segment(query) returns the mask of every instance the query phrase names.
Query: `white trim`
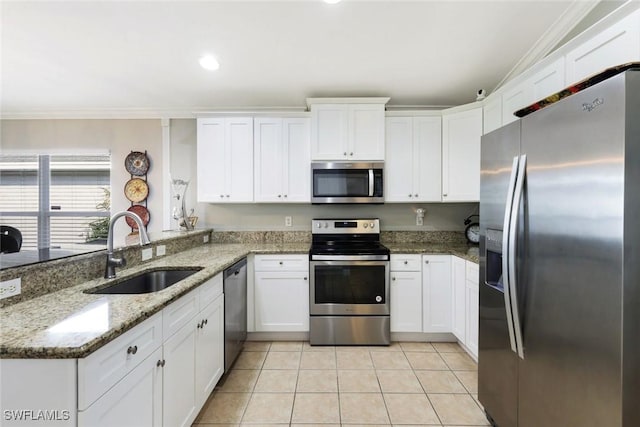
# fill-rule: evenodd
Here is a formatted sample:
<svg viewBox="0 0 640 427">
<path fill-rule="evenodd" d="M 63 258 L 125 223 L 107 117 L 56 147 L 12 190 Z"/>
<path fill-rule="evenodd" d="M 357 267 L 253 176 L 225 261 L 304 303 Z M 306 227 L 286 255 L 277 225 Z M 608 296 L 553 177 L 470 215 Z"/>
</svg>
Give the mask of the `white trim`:
<svg viewBox="0 0 640 427">
<path fill-rule="evenodd" d="M 193 112 L 194 117 L 198 118 L 217 117 L 267 117 L 290 118 L 306 118 L 310 117 L 310 113 L 304 109 L 299 107 L 287 109 L 278 108 L 272 109 L 258 109 L 254 108 L 242 109 L 220 109 Z"/>
<path fill-rule="evenodd" d="M 385 104 L 391 99 L 388 97 L 339 97 L 337 98 L 306 98 L 306 103 L 308 108 L 310 108 L 312 104 Z"/>
<path fill-rule="evenodd" d="M 389 110 L 385 111 L 385 117 L 418 117 L 416 116 L 424 117 L 442 117 L 442 110 L 438 109 L 439 110 Z"/>
<path fill-rule="evenodd" d="M 5 110 L 0 112 L 0 119 L 5 120 L 51 119 L 160 119 L 168 117 L 175 118 L 195 118 L 194 113 L 190 110 L 179 110 L 169 109 L 165 110 L 159 109 L 98 109 L 94 110 L 61 110 L 49 111 L 45 110 L 33 111 L 20 111 L 18 112 Z"/>
<path fill-rule="evenodd" d="M 448 114 L 471 110 L 478 108 L 482 108 L 485 102 L 481 101 L 477 101 L 475 102 L 474 102 L 458 106 L 446 109 L 445 109 L 441 111 L 443 115 Z"/>
<path fill-rule="evenodd" d="M 170 230 L 172 221 L 171 212 L 171 191 L 170 178 L 171 152 L 170 119 L 166 118 L 161 118 L 162 134 L 162 187 L 163 189 L 162 194 L 163 198 L 162 202 L 163 210 L 163 226 L 162 230 Z"/>
</svg>

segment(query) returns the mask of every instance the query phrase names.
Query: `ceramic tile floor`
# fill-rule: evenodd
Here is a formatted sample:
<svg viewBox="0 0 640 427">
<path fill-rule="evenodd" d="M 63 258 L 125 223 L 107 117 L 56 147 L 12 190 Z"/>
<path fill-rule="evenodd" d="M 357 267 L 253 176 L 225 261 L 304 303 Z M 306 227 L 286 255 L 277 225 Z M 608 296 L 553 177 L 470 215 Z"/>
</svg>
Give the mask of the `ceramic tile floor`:
<svg viewBox="0 0 640 427">
<path fill-rule="evenodd" d="M 247 342 L 231 371 L 222 379 L 194 422 L 193 427 L 232 425 L 334 425 L 417 425 L 454 426 L 489 426 L 477 398 L 477 364 L 455 343 L 394 343 L 388 347 L 311 347 L 308 342 Z"/>
</svg>

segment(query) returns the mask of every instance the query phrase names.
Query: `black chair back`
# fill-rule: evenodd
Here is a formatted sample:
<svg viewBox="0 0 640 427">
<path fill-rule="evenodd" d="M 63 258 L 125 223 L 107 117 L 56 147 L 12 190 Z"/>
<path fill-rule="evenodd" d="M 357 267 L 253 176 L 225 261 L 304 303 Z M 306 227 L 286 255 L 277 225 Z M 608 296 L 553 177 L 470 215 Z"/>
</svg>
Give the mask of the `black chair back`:
<svg viewBox="0 0 640 427">
<path fill-rule="evenodd" d="M 21 248 L 22 242 L 22 236 L 21 232 L 17 229 L 13 227 L 4 225 L 0 225 L 0 253 L 10 253 L 19 252 Z"/>
</svg>

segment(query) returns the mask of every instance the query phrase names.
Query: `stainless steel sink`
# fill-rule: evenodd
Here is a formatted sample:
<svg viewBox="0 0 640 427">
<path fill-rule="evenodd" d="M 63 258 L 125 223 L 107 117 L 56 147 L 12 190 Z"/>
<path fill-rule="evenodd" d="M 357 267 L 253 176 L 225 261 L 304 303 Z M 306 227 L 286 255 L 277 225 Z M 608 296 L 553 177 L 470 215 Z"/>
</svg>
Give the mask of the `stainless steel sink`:
<svg viewBox="0 0 640 427">
<path fill-rule="evenodd" d="M 201 270 L 203 268 L 186 268 L 182 269 L 172 269 L 148 271 L 100 289 L 86 291 L 86 293 L 97 294 L 140 294 L 156 292 L 167 288 Z"/>
</svg>

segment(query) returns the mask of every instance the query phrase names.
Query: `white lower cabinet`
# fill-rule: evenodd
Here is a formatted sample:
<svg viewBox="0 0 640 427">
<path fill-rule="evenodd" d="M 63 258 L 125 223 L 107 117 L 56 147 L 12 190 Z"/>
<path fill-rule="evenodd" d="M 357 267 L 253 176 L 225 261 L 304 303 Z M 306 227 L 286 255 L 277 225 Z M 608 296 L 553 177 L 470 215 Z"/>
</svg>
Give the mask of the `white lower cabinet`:
<svg viewBox="0 0 640 427">
<path fill-rule="evenodd" d="M 461 342 L 465 343 L 466 313 L 466 267 L 465 260 L 455 256 L 452 256 L 451 282 L 452 286 L 452 327 L 451 331 Z"/>
<path fill-rule="evenodd" d="M 196 406 L 202 407 L 211 393 L 224 372 L 224 295 L 220 295 L 215 300 L 205 307 L 196 319 L 200 319 L 203 327 L 197 328 L 196 347 L 196 363 L 195 367 L 196 377 Z"/>
<path fill-rule="evenodd" d="M 479 320 L 479 266 L 473 262 L 466 261 L 466 330 L 465 345 L 470 352 L 477 358 L 478 352 Z"/>
<path fill-rule="evenodd" d="M 162 349 L 158 348 L 112 388 L 86 410 L 78 412 L 78 426 L 89 427 L 111 427 L 116 426 L 127 427 L 148 426 L 159 427 L 163 426 L 162 407 L 162 398 L 163 370 L 158 363 L 162 358 Z"/>
<path fill-rule="evenodd" d="M 307 255 L 256 255 L 255 260 L 254 293 L 255 327 L 256 332 L 307 332 L 309 328 L 309 264 Z"/>
<path fill-rule="evenodd" d="M 391 332 L 422 332 L 422 281 L 420 265 L 420 255 L 396 255 L 391 255 L 390 288 L 390 328 Z"/>
<path fill-rule="evenodd" d="M 222 275 L 220 274 L 169 305 L 161 312 L 116 339 L 88 357 L 78 361 L 78 426 L 132 426 L 167 427 L 190 426 L 224 372 L 224 296 L 222 292 Z M 108 382 L 105 372 L 112 373 Z M 156 344 L 154 349 L 148 349 L 152 342 Z"/>
<path fill-rule="evenodd" d="M 196 332 L 195 317 L 193 320 L 184 326 L 164 343 L 163 348 L 163 425 L 168 426 L 189 426 L 197 414 L 196 409 L 195 365 L 196 353 Z"/>
<path fill-rule="evenodd" d="M 423 311 L 422 326 L 423 332 L 430 333 L 442 333 L 451 332 L 452 324 L 452 297 L 451 274 L 451 255 L 422 255 L 422 285 L 423 289 L 422 304 Z"/>
</svg>

